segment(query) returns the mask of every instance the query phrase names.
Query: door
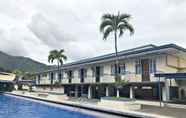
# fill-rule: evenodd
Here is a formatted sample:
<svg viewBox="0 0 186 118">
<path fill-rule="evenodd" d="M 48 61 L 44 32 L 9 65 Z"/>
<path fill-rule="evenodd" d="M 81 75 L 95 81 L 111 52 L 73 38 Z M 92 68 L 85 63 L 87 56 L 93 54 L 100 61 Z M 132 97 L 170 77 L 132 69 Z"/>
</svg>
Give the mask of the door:
<svg viewBox="0 0 186 118">
<path fill-rule="evenodd" d="M 149 59 L 143 59 L 142 61 L 141 59 L 142 71 L 142 81 L 150 81 L 149 67 Z"/>
<path fill-rule="evenodd" d="M 85 82 L 84 81 L 84 69 L 81 69 L 80 72 L 81 77 L 80 80 L 81 78 L 81 83 Z"/>
<path fill-rule="evenodd" d="M 100 67 L 98 65 L 96 68 L 96 82 L 100 82 Z"/>
<path fill-rule="evenodd" d="M 71 69 L 68 73 L 69 84 L 70 82 L 71 84 L 72 78 L 72 72 Z"/>
</svg>

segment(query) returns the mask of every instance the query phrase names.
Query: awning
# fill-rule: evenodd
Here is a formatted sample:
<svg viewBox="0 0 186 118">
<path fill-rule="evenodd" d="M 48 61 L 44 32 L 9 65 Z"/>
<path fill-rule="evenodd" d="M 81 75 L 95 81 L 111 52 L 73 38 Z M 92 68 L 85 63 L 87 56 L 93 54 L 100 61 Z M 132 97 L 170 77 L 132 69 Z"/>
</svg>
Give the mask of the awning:
<svg viewBox="0 0 186 118">
<path fill-rule="evenodd" d="M 186 73 L 157 73 L 153 76 L 158 77 L 164 77 L 166 79 L 171 79 L 182 80 L 186 80 Z"/>
<path fill-rule="evenodd" d="M 14 82 L 14 81 L 16 77 L 16 75 L 11 73 L 0 72 L 0 82 Z"/>
</svg>

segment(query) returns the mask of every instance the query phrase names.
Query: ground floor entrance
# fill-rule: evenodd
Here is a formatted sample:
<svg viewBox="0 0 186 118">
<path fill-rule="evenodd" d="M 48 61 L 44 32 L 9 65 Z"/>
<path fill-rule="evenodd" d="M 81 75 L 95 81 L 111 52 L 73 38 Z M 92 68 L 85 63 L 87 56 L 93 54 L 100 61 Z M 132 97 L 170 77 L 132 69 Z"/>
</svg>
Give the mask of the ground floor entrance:
<svg viewBox="0 0 186 118">
<path fill-rule="evenodd" d="M 81 84 L 83 85 L 78 84 L 76 85 L 65 85 L 64 88 L 64 93 L 68 95 L 68 96 L 75 97 L 85 97 L 90 98 L 99 99 L 102 97 L 116 97 L 117 95 L 117 87 L 111 84 Z M 159 97 L 162 97 L 162 92 L 163 84 L 161 84 L 160 89 L 159 88 L 159 84 L 157 83 L 141 84 L 143 83 L 134 83 L 136 84 L 131 84 L 124 86 L 120 88 L 119 89 L 119 96 L 122 97 L 135 99 L 150 100 L 159 100 Z M 158 91 L 161 90 L 161 93 Z"/>
</svg>

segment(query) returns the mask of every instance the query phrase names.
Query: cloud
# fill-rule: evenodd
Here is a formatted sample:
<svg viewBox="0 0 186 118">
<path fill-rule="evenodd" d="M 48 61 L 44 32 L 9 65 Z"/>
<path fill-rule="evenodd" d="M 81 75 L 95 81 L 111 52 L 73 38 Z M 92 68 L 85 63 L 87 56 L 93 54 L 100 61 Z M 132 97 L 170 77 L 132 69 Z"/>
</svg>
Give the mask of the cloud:
<svg viewBox="0 0 186 118">
<path fill-rule="evenodd" d="M 51 0 L 31 0 L 27 1 L 21 0 L 7 0 L 5 1 L 0 1 L 0 41 L 1 39 L 0 49 L 10 54 L 30 57 L 41 62 L 47 63 L 48 52 L 53 49 L 59 49 L 63 48 L 70 61 L 78 60 L 84 58 L 91 57 L 107 53 L 114 52 L 114 41 L 112 36 L 106 41 L 102 41 L 102 35 L 99 31 L 100 18 L 103 13 L 116 13 L 119 11 L 122 13 L 128 13 L 132 15 L 131 23 L 134 25 L 135 33 L 132 37 L 126 32 L 124 36 L 119 39 L 118 46 L 119 50 L 122 50 L 139 46 L 151 43 L 159 45 L 167 43 L 175 43 L 185 47 L 186 41 L 185 29 L 186 25 L 186 2 L 183 0 L 151 0 L 153 1 L 145 0 L 141 1 L 137 0 L 130 1 L 130 0 L 110 0 L 78 0 L 80 1 L 72 0 L 67 1 Z"/>
</svg>

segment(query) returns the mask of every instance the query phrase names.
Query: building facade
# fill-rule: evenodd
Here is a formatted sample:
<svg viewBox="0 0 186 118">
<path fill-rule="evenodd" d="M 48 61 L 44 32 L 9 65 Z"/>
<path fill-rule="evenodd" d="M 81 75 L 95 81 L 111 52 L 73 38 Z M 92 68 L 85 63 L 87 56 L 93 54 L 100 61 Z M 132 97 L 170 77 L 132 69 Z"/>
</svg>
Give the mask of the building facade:
<svg viewBox="0 0 186 118">
<path fill-rule="evenodd" d="M 160 97 L 165 101 L 175 98 L 180 98 L 180 89 L 186 89 L 186 82 L 179 82 L 179 80 L 160 78 L 154 76 L 155 73 L 171 73 L 184 72 L 186 69 L 186 51 L 185 49 L 174 44 L 169 44 L 167 45 L 158 46 L 152 45 L 148 45 L 127 50 L 118 53 L 119 57 L 119 74 L 122 80 L 126 80 L 125 86 L 119 88 L 119 95 L 122 97 L 126 97 L 139 99 L 152 100 L 159 100 Z M 60 69 L 60 71 L 56 70 L 47 70 L 49 71 L 35 73 L 36 87 L 36 91 L 53 91 L 67 94 L 69 96 L 79 97 L 98 98 L 106 96 L 117 96 L 117 88 L 115 78 L 115 62 L 116 58 L 114 53 L 110 54 L 82 60 L 75 62 L 64 64 Z M 171 86 L 169 85 L 171 80 Z"/>
</svg>

